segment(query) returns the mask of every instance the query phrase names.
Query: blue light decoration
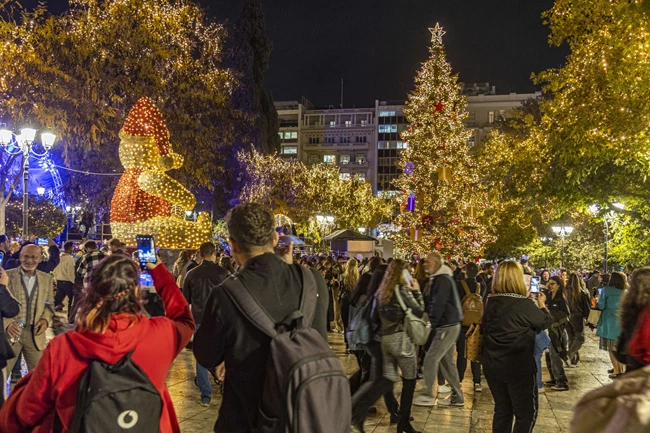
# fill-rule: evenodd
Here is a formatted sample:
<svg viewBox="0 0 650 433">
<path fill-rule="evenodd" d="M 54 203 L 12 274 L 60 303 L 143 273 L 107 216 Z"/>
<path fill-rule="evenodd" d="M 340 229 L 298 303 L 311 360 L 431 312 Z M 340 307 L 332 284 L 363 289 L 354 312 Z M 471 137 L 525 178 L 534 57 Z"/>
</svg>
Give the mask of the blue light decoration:
<svg viewBox="0 0 650 433">
<path fill-rule="evenodd" d="M 408 175 L 411 175 L 414 171 L 415 167 L 414 163 L 409 161 L 408 163 L 407 161 L 404 167 L 404 173 Z"/>
<path fill-rule="evenodd" d="M 416 198 L 414 193 L 411 193 L 408 198 L 407 203 L 407 210 L 410 211 L 415 211 L 416 205 Z"/>
</svg>

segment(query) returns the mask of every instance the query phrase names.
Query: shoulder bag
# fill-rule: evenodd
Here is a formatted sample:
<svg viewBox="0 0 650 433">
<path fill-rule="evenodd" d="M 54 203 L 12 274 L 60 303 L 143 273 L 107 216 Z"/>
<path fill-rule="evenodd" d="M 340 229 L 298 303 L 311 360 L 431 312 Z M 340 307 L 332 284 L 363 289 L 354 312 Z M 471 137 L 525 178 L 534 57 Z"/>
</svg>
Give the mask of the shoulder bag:
<svg viewBox="0 0 650 433">
<path fill-rule="evenodd" d="M 395 294 L 401 307 L 405 314 L 404 321 L 404 329 L 406 334 L 415 345 L 425 345 L 428 339 L 430 331 L 428 323 L 422 318 L 420 318 L 413 314 L 411 309 L 406 306 L 403 300 L 400 292 L 401 290 L 399 284 L 395 290 Z"/>
</svg>

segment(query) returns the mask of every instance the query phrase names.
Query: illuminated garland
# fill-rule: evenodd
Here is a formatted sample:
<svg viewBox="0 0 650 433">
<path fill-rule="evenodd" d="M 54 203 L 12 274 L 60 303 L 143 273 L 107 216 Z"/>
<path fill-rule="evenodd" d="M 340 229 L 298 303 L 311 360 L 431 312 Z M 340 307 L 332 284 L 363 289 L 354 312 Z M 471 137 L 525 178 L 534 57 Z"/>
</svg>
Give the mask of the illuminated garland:
<svg viewBox="0 0 650 433">
<path fill-rule="evenodd" d="M 196 248 L 210 239 L 211 225 L 209 214 L 200 213 L 196 222 L 183 220 L 185 211 L 193 209 L 196 202 L 194 196 L 178 182 L 166 175 L 165 171 L 183 166 L 183 158 L 172 151 L 167 128 L 160 112 L 149 98 L 143 97 L 137 102 L 128 115 L 123 129 L 120 133 L 119 157 L 125 169 L 114 194 L 111 206 L 111 226 L 113 235 L 129 245 L 135 245 L 135 236 L 139 234 L 154 235 L 158 247 L 174 249 Z"/>
</svg>

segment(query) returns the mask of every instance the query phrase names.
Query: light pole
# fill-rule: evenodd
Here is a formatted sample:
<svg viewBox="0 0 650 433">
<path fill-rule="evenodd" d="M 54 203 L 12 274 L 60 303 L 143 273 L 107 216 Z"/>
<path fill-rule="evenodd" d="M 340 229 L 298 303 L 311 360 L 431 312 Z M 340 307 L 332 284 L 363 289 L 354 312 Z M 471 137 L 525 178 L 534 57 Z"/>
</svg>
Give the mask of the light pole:
<svg viewBox="0 0 650 433">
<path fill-rule="evenodd" d="M 324 238 L 325 236 L 325 232 L 328 226 L 333 225 L 334 221 L 334 217 L 330 215 L 324 216 L 326 215 L 322 215 L 318 214 L 320 215 L 316 215 L 316 219 L 319 224 L 321 228 L 322 247 L 323 255 L 325 252 L 325 242 Z"/>
<path fill-rule="evenodd" d="M 574 228 L 570 226 L 553 226 L 552 229 L 555 234 L 561 237 L 561 268 L 564 269 L 564 238 L 570 235 L 574 230 Z"/>
<path fill-rule="evenodd" d="M 613 210 L 603 215 L 604 227 L 604 262 L 603 266 L 605 275 L 608 273 L 608 238 L 609 222 L 614 219 L 615 214 Z M 600 209 L 598 205 L 594 204 L 589 207 L 589 210 L 595 215 L 597 215 Z M 612 204 L 617 208 L 622 209 L 626 208 L 624 204 L 616 202 Z"/>
<path fill-rule="evenodd" d="M 544 247 L 545 257 L 545 268 L 548 269 L 548 250 L 549 246 L 547 245 L 554 239 L 550 237 L 542 237 L 541 240 L 545 248 Z"/>
<path fill-rule="evenodd" d="M 29 166 L 29 158 L 30 152 L 37 157 L 44 157 L 52 147 L 56 138 L 55 134 L 48 132 L 41 133 L 41 146 L 44 152 L 40 153 L 36 150 L 37 144 L 35 141 L 37 131 L 32 128 L 23 128 L 18 135 L 14 134 L 11 130 L 5 129 L 0 130 L 0 144 L 10 155 L 22 154 L 23 158 L 23 228 L 23 237 L 29 236 L 28 229 L 28 207 L 29 203 L 28 196 Z M 37 190 L 40 194 L 41 186 Z M 19 151 L 14 151 L 15 147 Z"/>
</svg>

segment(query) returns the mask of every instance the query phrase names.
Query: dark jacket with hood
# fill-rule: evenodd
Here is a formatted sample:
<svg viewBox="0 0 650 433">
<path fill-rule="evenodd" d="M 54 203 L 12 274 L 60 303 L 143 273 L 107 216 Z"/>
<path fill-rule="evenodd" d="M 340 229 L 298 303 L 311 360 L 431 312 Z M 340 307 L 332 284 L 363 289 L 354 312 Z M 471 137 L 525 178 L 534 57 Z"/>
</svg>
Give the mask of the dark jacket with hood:
<svg viewBox="0 0 650 433">
<path fill-rule="evenodd" d="M 428 313 L 431 326 L 431 331 L 435 336 L 436 328 L 443 327 L 459 324 L 463 319 L 463 313 L 458 290 L 456 286 L 451 269 L 447 266 L 443 264 L 439 270 L 431 276 L 431 281 L 430 290 L 428 294 Z"/>
</svg>

